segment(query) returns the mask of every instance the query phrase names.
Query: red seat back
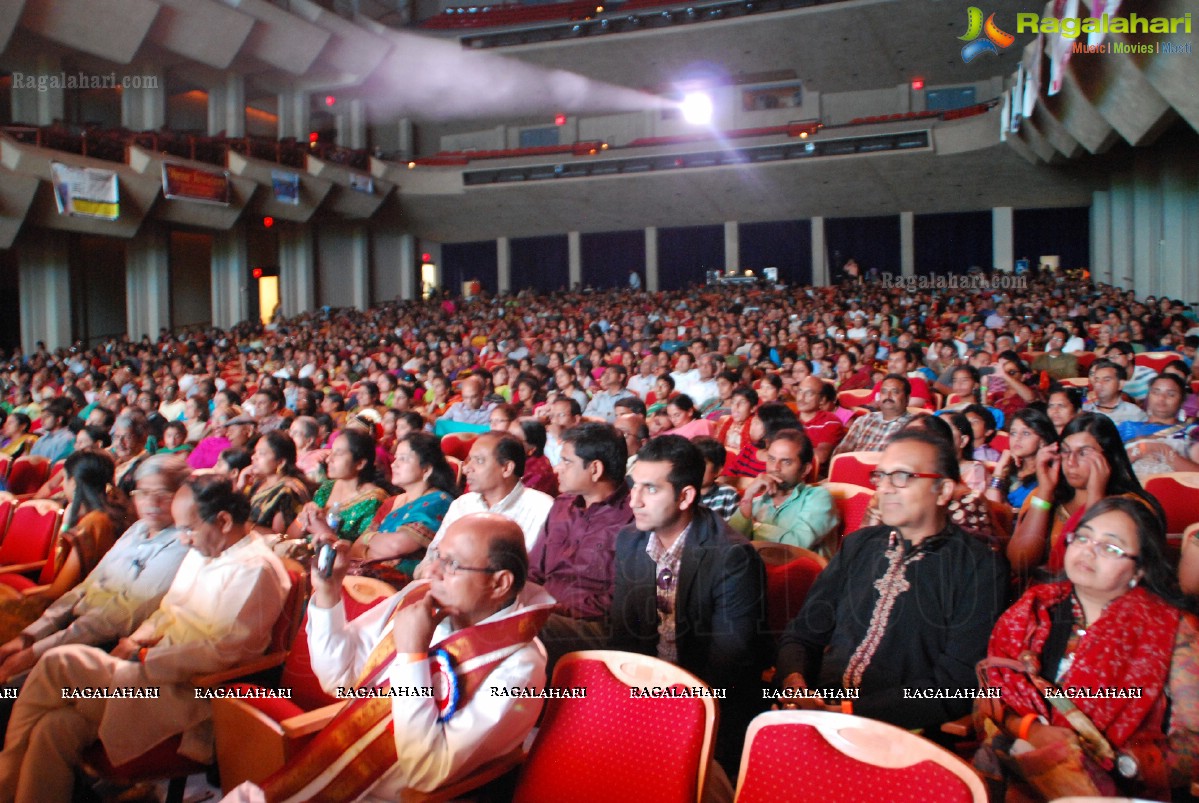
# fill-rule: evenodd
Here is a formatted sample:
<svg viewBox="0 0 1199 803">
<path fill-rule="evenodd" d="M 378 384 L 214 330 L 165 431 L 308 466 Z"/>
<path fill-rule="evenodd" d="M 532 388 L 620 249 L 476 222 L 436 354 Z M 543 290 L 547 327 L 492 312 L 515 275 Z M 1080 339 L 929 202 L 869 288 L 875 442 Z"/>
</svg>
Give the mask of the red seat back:
<svg viewBox="0 0 1199 803">
<path fill-rule="evenodd" d="M 753 735 L 753 740 L 746 747 L 748 754 L 736 803 L 855 803 L 872 800 L 885 800 L 889 803 L 970 803 L 975 797 L 965 782 L 951 771 L 927 759 L 906 767 L 890 768 L 867 763 L 846 755 L 831 745 L 814 726 L 796 723 L 763 727 Z"/>
<path fill-rule="evenodd" d="M 44 502 L 28 502 L 18 505 L 12 515 L 6 536 L 0 544 L 0 566 L 29 563 L 47 559 L 57 533 L 62 511 L 51 503 Z"/>
<path fill-rule="evenodd" d="M 849 452 L 834 456 L 830 464 L 828 482 L 844 483 L 871 488 L 870 475 L 877 467 L 881 452 Z"/>
<path fill-rule="evenodd" d="M 444 455 L 461 460 L 466 460 L 473 442 L 477 438 L 477 433 L 450 433 L 443 436 L 441 440 L 441 448 Z"/>
<path fill-rule="evenodd" d="M 10 492 L 17 495 L 32 494 L 46 481 L 49 475 L 49 462 L 46 457 L 34 456 L 24 456 L 17 459 L 11 467 L 8 479 L 8 487 Z"/>
<path fill-rule="evenodd" d="M 811 557 L 800 557 L 784 565 L 766 565 L 766 605 L 767 625 L 770 632 L 777 637 L 785 630 L 787 625 L 799 612 L 813 583 L 823 568 L 823 564 Z"/>
<path fill-rule="evenodd" d="M 569 656 L 557 664 L 552 686 L 586 688 L 586 698 L 550 700 L 539 732 L 523 768 L 514 799 L 515 803 L 540 803 L 544 801 L 570 801 L 574 803 L 610 803 L 614 801 L 654 801 L 658 803 L 694 803 L 697 799 L 699 770 L 705 735 L 705 706 L 699 699 L 630 699 L 630 685 L 615 676 L 601 659 L 569 660 Z"/>
<path fill-rule="evenodd" d="M 1155 497 L 1166 513 L 1167 534 L 1180 534 L 1190 525 L 1199 521 L 1199 508 L 1195 504 L 1196 495 L 1199 491 L 1199 482 L 1194 485 L 1189 485 L 1179 481 L 1178 477 L 1167 474 L 1150 477 L 1144 484 L 1145 491 Z M 1199 476 L 1188 472 L 1181 476 L 1191 475 L 1199 480 Z"/>
<path fill-rule="evenodd" d="M 298 634 L 284 664 L 279 686 L 292 689 L 291 701 L 305 711 L 310 711 L 340 701 L 324 692 L 316 678 L 311 665 L 311 655 L 306 634 L 306 612 L 301 619 Z M 347 620 L 352 620 L 388 597 L 380 597 L 367 603 L 360 602 L 343 592 L 343 598 Z"/>
</svg>

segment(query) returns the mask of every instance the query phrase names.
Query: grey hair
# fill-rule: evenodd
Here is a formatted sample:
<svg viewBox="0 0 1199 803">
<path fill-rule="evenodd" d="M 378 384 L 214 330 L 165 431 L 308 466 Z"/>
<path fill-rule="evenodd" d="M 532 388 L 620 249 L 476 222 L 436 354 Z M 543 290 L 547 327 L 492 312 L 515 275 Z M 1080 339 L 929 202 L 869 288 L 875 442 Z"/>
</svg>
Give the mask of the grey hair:
<svg viewBox="0 0 1199 803">
<path fill-rule="evenodd" d="M 114 428 L 123 426 L 136 436 L 142 439 L 147 439 L 150 433 L 149 422 L 143 413 L 139 410 L 136 414 L 131 411 L 122 412 L 116 419 L 114 424 Z"/>
<path fill-rule="evenodd" d="M 157 454 L 147 458 L 138 465 L 135 471 L 135 481 L 139 482 L 147 478 L 160 475 L 171 491 L 177 491 L 191 472 L 183 457 L 173 454 Z"/>
</svg>

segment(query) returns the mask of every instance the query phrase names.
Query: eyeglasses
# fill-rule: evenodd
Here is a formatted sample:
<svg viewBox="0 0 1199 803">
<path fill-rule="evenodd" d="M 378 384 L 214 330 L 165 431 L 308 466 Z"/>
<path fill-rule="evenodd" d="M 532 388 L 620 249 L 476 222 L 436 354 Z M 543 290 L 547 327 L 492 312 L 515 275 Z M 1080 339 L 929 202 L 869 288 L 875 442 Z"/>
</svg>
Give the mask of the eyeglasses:
<svg viewBox="0 0 1199 803">
<path fill-rule="evenodd" d="M 1088 459 L 1091 455 L 1097 452 L 1093 447 L 1086 446 L 1076 449 L 1070 449 L 1062 445 L 1059 449 L 1059 455 L 1063 461 L 1080 460 Z"/>
<path fill-rule="evenodd" d="M 886 472 L 875 470 L 870 473 L 869 478 L 873 486 L 877 488 L 886 480 L 896 489 L 906 488 L 912 478 L 947 479 L 944 475 L 935 473 L 913 472 L 901 470 Z"/>
<path fill-rule="evenodd" d="M 140 488 L 132 491 L 129 495 L 135 498 L 158 499 L 173 497 L 175 492 L 167 489 L 141 489 Z"/>
<path fill-rule="evenodd" d="M 1121 547 L 1115 544 L 1099 541 L 1086 534 L 1077 532 L 1066 533 L 1065 540 L 1067 545 L 1076 544 L 1085 547 L 1089 547 L 1101 557 L 1113 559 L 1127 559 L 1139 561 L 1139 555 L 1131 554 Z"/>
<path fill-rule="evenodd" d="M 488 567 L 475 567 L 465 566 L 455 559 L 451 557 L 447 557 L 443 555 L 436 549 L 430 549 L 428 552 L 428 558 L 430 562 L 440 565 L 444 574 L 449 575 L 454 575 L 462 571 L 488 573 L 497 573 L 499 569 Z"/>
</svg>

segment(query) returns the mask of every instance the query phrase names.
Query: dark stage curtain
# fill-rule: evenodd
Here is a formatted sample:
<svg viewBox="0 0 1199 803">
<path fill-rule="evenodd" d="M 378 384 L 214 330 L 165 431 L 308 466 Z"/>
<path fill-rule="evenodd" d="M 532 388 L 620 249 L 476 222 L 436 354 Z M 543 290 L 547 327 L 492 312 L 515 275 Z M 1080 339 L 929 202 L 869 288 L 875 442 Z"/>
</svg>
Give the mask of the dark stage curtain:
<svg viewBox="0 0 1199 803">
<path fill-rule="evenodd" d="M 442 246 L 442 277 L 443 287 L 448 288 L 453 295 L 461 295 L 463 281 L 478 280 L 484 289 L 493 294 L 497 289 L 497 242 L 492 240 L 461 243 L 447 243 Z"/>
<path fill-rule="evenodd" d="M 1089 208 L 1083 207 L 1067 208 L 1027 209 L 1013 211 L 1014 259 L 1028 258 L 1034 268 L 1039 265 L 1039 258 L 1044 255 L 1060 255 L 1061 267 L 1067 269 L 1090 266 L 1089 236 L 1090 218 Z"/>
<path fill-rule="evenodd" d="M 824 223 L 826 246 L 831 280 L 835 283 L 843 280 L 842 266 L 851 258 L 855 259 L 864 274 L 874 268 L 880 273 L 901 274 L 899 215 L 889 216 L 826 219 Z"/>
<path fill-rule="evenodd" d="M 514 292 L 527 288 L 533 288 L 541 292 L 552 292 L 567 288 L 569 273 L 567 236 L 555 236 L 512 239 L 510 243 L 511 265 L 511 287 Z"/>
<path fill-rule="evenodd" d="M 914 266 L 916 275 L 939 274 L 952 274 L 965 275 L 972 266 L 988 271 L 992 268 L 992 213 L 988 211 L 915 215 L 914 221 Z"/>
<path fill-rule="evenodd" d="M 631 230 L 582 234 L 580 239 L 581 261 L 581 276 L 584 285 L 599 289 L 627 286 L 629 270 L 635 270 L 641 275 L 643 288 L 645 280 L 645 234 L 643 230 Z"/>
<path fill-rule="evenodd" d="M 811 223 L 807 220 L 744 223 L 739 226 L 739 242 L 740 264 L 742 268 L 754 270 L 760 276 L 762 268 L 773 266 L 778 268 L 780 281 L 790 284 L 810 284 L 812 277 L 811 248 Z"/>
<path fill-rule="evenodd" d="M 724 270 L 724 226 L 715 226 L 664 228 L 658 230 L 659 287 L 663 290 L 670 290 L 704 282 L 708 270 Z"/>
</svg>

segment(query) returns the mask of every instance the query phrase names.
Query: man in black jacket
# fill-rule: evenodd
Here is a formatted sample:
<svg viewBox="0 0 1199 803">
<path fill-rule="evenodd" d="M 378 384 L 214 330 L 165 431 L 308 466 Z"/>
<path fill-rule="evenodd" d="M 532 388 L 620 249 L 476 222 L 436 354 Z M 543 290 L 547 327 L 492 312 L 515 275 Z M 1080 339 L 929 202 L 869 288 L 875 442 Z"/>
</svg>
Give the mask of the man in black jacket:
<svg viewBox="0 0 1199 803">
<path fill-rule="evenodd" d="M 633 482 L 631 496 L 634 524 L 618 533 L 616 547 L 616 576 L 611 615 L 612 648 L 658 656 L 687 670 L 727 696 L 721 702 L 716 757 L 726 771 L 735 778 L 744 733 L 750 719 L 762 708 L 760 674 L 767 658 L 768 643 L 763 639 L 764 568 L 753 547 L 715 514 L 698 503 L 705 465 L 700 450 L 683 437 L 665 435 L 650 440 L 639 452 L 631 473 Z"/>
<path fill-rule="evenodd" d="M 911 729 L 922 728 L 934 739 L 941 723 L 969 713 L 978 686 L 974 665 L 985 656 L 991 629 L 1007 602 L 1007 560 L 950 522 L 948 510 L 961 472 L 952 444 L 931 432 L 908 430 L 899 432 L 884 451 L 873 474 L 883 525 L 864 528 L 847 537 L 840 551 L 816 579 L 801 610 L 781 638 L 776 675 L 782 682 L 781 708 L 821 708 L 852 696 L 853 712 Z"/>
</svg>

